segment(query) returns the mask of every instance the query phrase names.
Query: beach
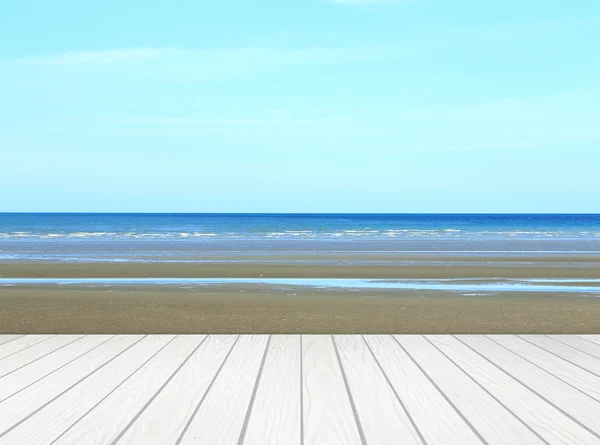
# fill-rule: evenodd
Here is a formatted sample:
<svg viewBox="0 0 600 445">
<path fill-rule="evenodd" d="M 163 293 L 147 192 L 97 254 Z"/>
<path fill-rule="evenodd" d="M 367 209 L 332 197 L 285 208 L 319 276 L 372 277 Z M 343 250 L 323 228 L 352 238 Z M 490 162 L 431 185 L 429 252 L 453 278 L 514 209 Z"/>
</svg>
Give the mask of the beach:
<svg viewBox="0 0 600 445">
<path fill-rule="evenodd" d="M 64 278 L 64 284 L 43 283 L 0 287 L 0 332 L 5 333 L 266 333 L 280 334 L 303 333 L 473 333 L 600 333 L 600 299 L 592 289 L 598 288 L 600 257 L 592 254 L 473 254 L 447 253 L 405 253 L 383 254 L 377 253 L 284 255 L 280 253 L 253 255 L 250 262 L 246 254 L 203 255 L 194 262 L 174 262 L 78 263 L 26 261 L 0 263 L 0 278 Z M 387 280 L 423 280 L 427 283 L 464 283 L 467 278 L 475 289 L 461 292 L 436 289 L 384 289 L 321 287 L 263 283 L 213 284 L 209 285 L 187 282 L 155 285 L 119 283 L 121 279 L 160 278 L 226 278 L 256 279 L 283 278 L 330 279 L 331 283 L 348 278 Z M 560 280 L 553 292 L 477 292 L 476 287 L 490 283 L 510 283 L 517 279 L 537 279 Z M 591 289 L 589 293 L 566 292 L 572 284 Z M 68 279 L 84 279 L 97 278 L 94 284 L 69 283 Z M 189 255 L 180 261 L 195 261 Z"/>
<path fill-rule="evenodd" d="M 310 252 L 302 255 L 274 253 L 255 253 L 251 256 L 244 252 L 238 253 L 170 256 L 167 262 L 163 257 L 147 255 L 142 259 L 119 262 L 101 262 L 91 261 L 81 262 L 33 261 L 5 261 L 0 264 L 0 277 L 38 277 L 83 278 L 88 277 L 109 278 L 146 277 L 167 278 L 171 277 L 224 278 L 228 277 L 314 278 L 422 278 L 440 279 L 461 278 L 600 278 L 600 254 L 584 253 L 521 254 L 499 253 L 474 254 L 445 252 L 420 254 L 410 253 L 318 253 Z"/>
<path fill-rule="evenodd" d="M 270 333 L 275 334 L 310 333 L 454 333 L 458 334 L 511 333 L 600 333 L 600 215 L 214 215 L 192 214 L 13 214 L 0 219 L 0 333 L 114 333 Z"/>
<path fill-rule="evenodd" d="M 249 287 L 224 287 L 214 289 L 164 287 L 158 288 L 134 287 L 103 290 L 78 287 L 58 290 L 54 288 L 0 288 L 0 330 L 2 334 L 29 333 L 61 334 L 65 333 L 108 334 L 161 333 L 205 333 L 226 334 L 269 333 L 273 334 L 312 333 L 413 333 L 491 334 L 496 333 L 600 333 L 600 301 L 596 298 L 556 293 L 525 294 L 511 293 L 488 296 L 462 296 L 440 293 L 429 294 L 418 291 L 362 291 L 356 292 L 303 289 L 279 291 Z"/>
</svg>

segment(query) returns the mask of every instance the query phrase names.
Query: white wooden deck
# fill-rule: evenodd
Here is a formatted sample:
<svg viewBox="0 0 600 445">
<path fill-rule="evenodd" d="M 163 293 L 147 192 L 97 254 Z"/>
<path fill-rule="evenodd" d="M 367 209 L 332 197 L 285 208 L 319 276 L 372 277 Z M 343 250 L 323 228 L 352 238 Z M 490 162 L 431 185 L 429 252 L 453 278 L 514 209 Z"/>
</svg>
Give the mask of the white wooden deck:
<svg viewBox="0 0 600 445">
<path fill-rule="evenodd" d="M 389 444 L 399 445 L 542 444 L 600 445 L 600 336 L 411 336 L 305 335 L 301 336 L 153 335 L 145 336 L 73 335 L 0 335 L 0 444 L 188 445 L 193 444 L 320 445 Z"/>
</svg>

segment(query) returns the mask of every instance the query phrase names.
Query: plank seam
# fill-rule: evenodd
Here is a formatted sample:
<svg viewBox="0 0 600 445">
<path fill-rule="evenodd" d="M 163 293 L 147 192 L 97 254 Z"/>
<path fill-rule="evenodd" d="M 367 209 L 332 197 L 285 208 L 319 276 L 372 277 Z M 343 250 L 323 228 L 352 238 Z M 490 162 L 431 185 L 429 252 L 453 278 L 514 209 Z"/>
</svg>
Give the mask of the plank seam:
<svg viewBox="0 0 600 445">
<path fill-rule="evenodd" d="M 41 356 L 31 361 L 26 363 L 19 367 L 1 376 L 0 377 L 1 378 L 5 377 L 41 359 L 51 354 L 64 348 L 85 337 L 84 335 L 83 335 L 79 337 L 70 342 L 56 348 L 56 349 L 52 350 Z"/>
<path fill-rule="evenodd" d="M 109 363 L 124 353 L 136 344 L 140 342 L 144 337 L 143 337 L 122 351 L 94 370 L 66 389 L 46 403 L 32 412 L 27 416 L 20 421 L 15 424 L 11 427 L 0 434 L 0 438 L 8 433 L 41 410 L 60 397 L 77 385 L 92 375 L 97 372 Z"/>
<path fill-rule="evenodd" d="M 478 351 L 463 341 L 459 338 L 454 336 L 456 339 L 497 368 L 511 378 L 536 395 L 550 405 L 562 413 L 584 429 L 599 439 L 600 439 L 600 435 L 577 419 L 572 416 L 561 408 L 539 393 L 514 376 Z M 509 350 L 509 352 L 513 352 Z"/>
<path fill-rule="evenodd" d="M 394 387 L 371 347 L 362 334 L 361 336 L 371 354 L 383 375 L 387 383 L 393 392 L 412 425 L 419 437 L 423 445 L 428 445 L 425 439 L 409 411 Z"/>
<path fill-rule="evenodd" d="M 202 345 L 210 336 L 206 334 L 203 339 L 199 343 L 183 361 L 161 386 L 156 392 L 140 410 L 121 432 L 111 444 L 111 445 L 115 445 L 122 437 L 131 427 L 148 407 L 156 398 L 181 369 L 190 359 Z"/>
<path fill-rule="evenodd" d="M 177 338 L 177 334 L 163 346 L 130 374 L 91 408 L 65 430 L 48 445 L 54 444 L 69 431 L 79 422 L 86 416 L 91 412 L 112 394 L 119 388 L 144 366 L 148 363 L 159 353 L 163 350 Z"/>
<path fill-rule="evenodd" d="M 16 337 L 5 342 L 0 344 L 1 345 L 5 345 L 9 343 L 25 336 L 25 334 L 21 335 L 19 335 Z M 9 335 L 7 334 L 2 334 L 5 335 Z"/>
<path fill-rule="evenodd" d="M 51 335 L 44 338 L 39 341 L 32 344 L 16 351 L 10 354 L 0 358 L 0 360 L 3 360 L 16 354 L 26 350 L 30 348 L 46 341 L 53 337 L 57 336 L 56 333 L 55 335 Z"/>
<path fill-rule="evenodd" d="M 502 402 L 481 384 L 465 370 L 430 340 L 427 336 L 423 336 L 427 341 L 450 361 L 459 369 L 465 374 L 477 385 L 495 400 L 499 404 L 511 414 L 518 421 L 528 429 L 544 443 L 548 445 L 552 445 L 547 441 L 528 424 L 524 421 Z"/>
<path fill-rule="evenodd" d="M 582 335 L 578 335 L 576 336 L 584 340 L 589 342 L 594 345 L 599 346 L 600 346 L 600 343 L 597 342 L 581 336 Z"/>
<path fill-rule="evenodd" d="M 429 381 L 438 391 L 442 396 L 452 407 L 456 412 L 471 429 L 474 433 L 481 441 L 484 445 L 489 445 L 489 444 L 474 426 L 450 399 L 441 389 L 435 382 L 426 372 L 421 366 L 404 347 L 393 334 L 392 337 L 396 342 L 408 356 L 411 360 L 419 369 L 423 374 Z"/>
<path fill-rule="evenodd" d="M 223 360 L 223 361 L 216 372 L 198 404 L 189 419 L 177 440 L 174 445 L 179 445 L 190 426 L 192 422 L 213 385 L 226 362 L 238 341 L 240 337 L 238 334 L 228 353 Z"/>
<path fill-rule="evenodd" d="M 596 359 L 600 359 L 600 357 L 586 351 L 580 349 L 576 347 L 569 343 L 565 342 L 561 340 L 556 336 L 547 335 L 545 336 L 553 340 L 561 343 L 569 347 L 587 355 Z"/>
<path fill-rule="evenodd" d="M 259 386 L 263 370 L 272 336 L 269 334 L 263 355 L 258 372 L 256 381 L 252 392 L 247 411 L 242 427 L 238 441 L 238 445 L 242 445 L 244 440 L 247 428 L 250 418 L 257 391 Z"/>
<path fill-rule="evenodd" d="M 61 369 L 65 367 L 87 354 L 91 352 L 95 349 L 103 345 L 109 341 L 116 337 L 116 335 L 112 336 L 103 342 L 95 346 L 69 361 L 63 364 L 57 368 L 51 371 L 33 382 L 29 384 L 2 400 L 0 400 L 0 404 L 14 396 L 20 392 L 35 384 L 51 375 Z"/>
<path fill-rule="evenodd" d="M 346 391 L 349 398 L 350 403 L 351 407 L 355 420 L 361 442 L 363 445 L 367 444 L 365 436 L 362 427 L 358 414 L 352 393 L 350 389 L 346 374 L 343 366 L 337 345 L 333 335 L 330 336 L 341 372 Z"/>
<path fill-rule="evenodd" d="M 578 364 L 551 351 L 547 349 L 542 346 L 532 342 L 523 337 L 519 336 L 519 338 L 536 347 L 565 361 L 597 377 L 600 377 L 600 375 Z"/>
<path fill-rule="evenodd" d="M 527 358 L 507 347 L 487 336 L 485 336 L 498 345 L 507 350 L 511 353 L 516 355 L 546 373 L 559 380 L 574 389 L 590 398 L 595 401 L 600 403 L 600 401 L 590 395 L 581 389 L 566 381 L 565 380 L 533 362 Z"/>
</svg>

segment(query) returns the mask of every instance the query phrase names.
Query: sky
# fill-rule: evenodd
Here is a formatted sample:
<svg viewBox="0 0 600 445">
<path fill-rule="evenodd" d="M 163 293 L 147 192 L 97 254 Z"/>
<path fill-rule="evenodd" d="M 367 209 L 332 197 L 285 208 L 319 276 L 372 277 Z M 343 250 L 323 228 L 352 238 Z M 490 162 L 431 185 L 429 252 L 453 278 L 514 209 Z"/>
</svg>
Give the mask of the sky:
<svg viewBox="0 0 600 445">
<path fill-rule="evenodd" d="M 600 4 L 599 0 L 506 0 L 499 2 L 467 0 L 325 0 L 115 1 L 34 0 L 3 3 L 0 26 L 0 211 L 111 212 L 448 212 L 599 213 L 600 207 Z"/>
</svg>

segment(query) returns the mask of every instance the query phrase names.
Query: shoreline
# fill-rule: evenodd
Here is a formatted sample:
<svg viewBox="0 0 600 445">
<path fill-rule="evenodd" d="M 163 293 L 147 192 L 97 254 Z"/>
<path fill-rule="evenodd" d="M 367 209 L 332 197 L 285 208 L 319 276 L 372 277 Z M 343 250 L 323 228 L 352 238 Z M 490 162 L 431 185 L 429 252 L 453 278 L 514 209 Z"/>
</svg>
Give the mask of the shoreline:
<svg viewBox="0 0 600 445">
<path fill-rule="evenodd" d="M 89 286 L 76 284 L 65 286 L 40 284 L 10 287 L 0 286 L 0 334 L 34 333 L 56 334 L 77 333 L 137 334 L 141 333 L 286 334 L 300 333 L 331 334 L 387 333 L 426 334 L 600 334 L 600 298 L 565 292 L 543 292 L 499 291 L 484 295 L 425 289 L 322 289 L 298 286 L 265 286 L 241 283 L 205 286 L 145 285 Z M 528 254 L 518 255 L 421 254 L 312 254 L 300 255 L 275 253 L 251 257 L 272 262 L 239 262 L 248 255 L 221 254 L 203 255 L 207 260 L 227 257 L 232 263 L 86 263 L 18 261 L 0 261 L 0 278 L 203 278 L 422 279 L 428 280 L 469 278 L 481 283 L 514 279 L 567 279 L 560 285 L 569 285 L 568 279 L 600 279 L 600 256 L 591 254 L 551 255 Z M 394 260 L 393 264 L 351 264 L 352 260 L 363 259 L 378 261 L 383 258 Z M 315 261 L 334 259 L 335 264 L 293 262 L 299 258 Z M 292 262 L 281 262 L 282 256 Z"/>
<path fill-rule="evenodd" d="M 336 264 L 285 263 L 276 262 L 266 263 L 242 263 L 238 262 L 226 263 L 212 262 L 198 263 L 117 263 L 93 262 L 79 263 L 57 262 L 0 262 L 0 277 L 5 278 L 206 278 L 314 278 L 415 279 L 488 278 L 495 279 L 512 278 L 600 278 L 600 263 L 588 260 L 564 262 L 560 261 L 537 261 L 528 263 L 506 262 L 491 263 L 485 259 L 480 261 L 473 260 L 468 264 L 457 264 L 451 260 L 442 260 L 436 264 L 365 264 L 358 265 L 341 262 Z"/>
</svg>

